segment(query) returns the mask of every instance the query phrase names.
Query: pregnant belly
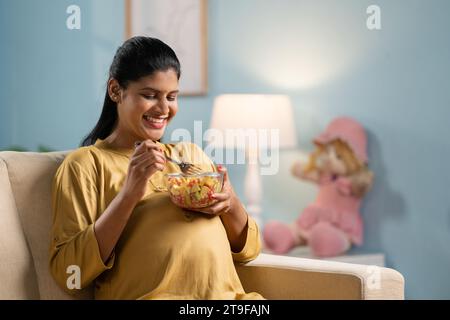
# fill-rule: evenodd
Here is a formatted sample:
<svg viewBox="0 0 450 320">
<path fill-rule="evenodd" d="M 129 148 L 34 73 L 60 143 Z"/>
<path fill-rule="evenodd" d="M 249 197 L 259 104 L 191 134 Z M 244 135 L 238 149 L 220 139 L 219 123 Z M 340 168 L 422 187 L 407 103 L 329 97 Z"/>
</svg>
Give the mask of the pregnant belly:
<svg viewBox="0 0 450 320">
<path fill-rule="evenodd" d="M 226 233 L 219 217 L 211 217 L 198 213 L 191 213 L 190 217 L 185 216 L 186 211 L 173 205 L 166 193 L 160 193 L 140 204 L 133 213 L 115 249 L 116 257 L 115 265 L 105 276 L 105 281 L 109 283 L 110 290 L 114 291 L 114 295 L 122 295 L 107 298 L 128 298 L 123 296 L 127 292 L 136 292 L 143 295 L 157 288 L 164 288 L 164 290 L 179 290 L 180 286 L 186 286 L 186 290 L 192 285 L 197 287 L 208 286 L 208 282 L 224 273 L 229 274 L 236 271 L 230 268 L 233 264 Z M 135 293 L 130 299 L 138 298 Z"/>
</svg>

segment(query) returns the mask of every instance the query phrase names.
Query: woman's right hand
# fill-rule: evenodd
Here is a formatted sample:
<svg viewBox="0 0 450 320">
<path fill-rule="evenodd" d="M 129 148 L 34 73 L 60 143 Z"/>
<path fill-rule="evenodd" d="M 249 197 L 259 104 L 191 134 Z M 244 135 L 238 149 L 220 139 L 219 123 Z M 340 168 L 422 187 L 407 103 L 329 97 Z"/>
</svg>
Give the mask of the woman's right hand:
<svg viewBox="0 0 450 320">
<path fill-rule="evenodd" d="M 149 179 L 156 171 L 163 171 L 166 161 L 163 151 L 153 140 L 146 140 L 139 143 L 131 157 L 126 178 L 123 186 L 120 192 L 123 198 L 127 201 L 131 201 L 135 206 L 142 198 L 145 195 Z"/>
</svg>

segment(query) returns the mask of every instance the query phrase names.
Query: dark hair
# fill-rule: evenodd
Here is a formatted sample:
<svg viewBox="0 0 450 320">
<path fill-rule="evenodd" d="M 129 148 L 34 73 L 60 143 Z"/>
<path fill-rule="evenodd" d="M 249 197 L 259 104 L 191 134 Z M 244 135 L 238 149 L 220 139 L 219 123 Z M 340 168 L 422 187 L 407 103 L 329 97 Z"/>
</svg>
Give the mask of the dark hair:
<svg viewBox="0 0 450 320">
<path fill-rule="evenodd" d="M 165 71 L 172 69 L 176 72 L 178 80 L 180 78 L 181 70 L 179 61 L 174 51 L 166 44 L 160 40 L 153 38 L 141 36 L 137 36 L 127 40 L 118 48 L 116 52 L 109 70 L 109 76 L 108 81 L 112 78 L 116 79 L 121 87 L 125 89 L 131 81 L 136 81 L 142 77 L 150 75 L 157 71 Z M 101 115 L 97 123 L 91 132 L 82 141 L 81 146 L 86 146 L 94 144 L 97 139 L 104 139 L 110 135 L 116 124 L 118 116 L 117 104 L 110 98 L 107 87 Z"/>
</svg>

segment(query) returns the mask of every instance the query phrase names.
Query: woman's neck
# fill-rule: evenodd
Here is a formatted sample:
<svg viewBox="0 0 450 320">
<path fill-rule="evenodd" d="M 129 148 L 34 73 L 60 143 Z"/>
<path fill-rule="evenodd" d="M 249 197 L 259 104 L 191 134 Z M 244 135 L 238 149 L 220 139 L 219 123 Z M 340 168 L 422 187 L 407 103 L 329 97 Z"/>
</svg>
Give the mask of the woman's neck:
<svg viewBox="0 0 450 320">
<path fill-rule="evenodd" d="M 134 148 L 134 143 L 140 139 L 134 137 L 128 133 L 122 132 L 120 130 L 116 129 L 106 138 L 105 137 L 105 142 L 106 142 L 110 145 L 115 148 L 122 149 L 130 149 Z"/>
</svg>

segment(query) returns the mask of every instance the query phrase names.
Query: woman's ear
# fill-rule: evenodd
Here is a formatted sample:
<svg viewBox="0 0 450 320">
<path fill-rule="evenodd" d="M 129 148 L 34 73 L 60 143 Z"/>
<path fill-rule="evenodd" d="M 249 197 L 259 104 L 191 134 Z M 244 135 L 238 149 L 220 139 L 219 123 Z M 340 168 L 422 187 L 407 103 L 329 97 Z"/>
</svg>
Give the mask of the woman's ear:
<svg viewBox="0 0 450 320">
<path fill-rule="evenodd" d="M 117 80 L 113 78 L 110 78 L 108 81 L 108 93 L 112 101 L 119 103 L 121 102 L 121 95 L 122 91 L 120 86 Z"/>
</svg>

